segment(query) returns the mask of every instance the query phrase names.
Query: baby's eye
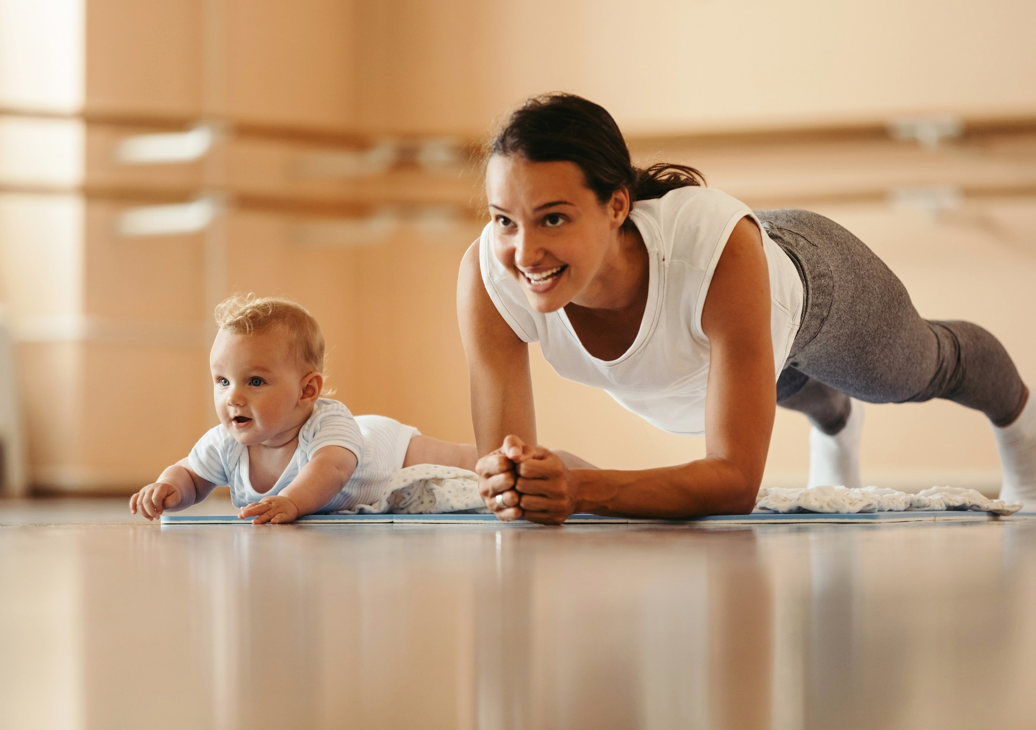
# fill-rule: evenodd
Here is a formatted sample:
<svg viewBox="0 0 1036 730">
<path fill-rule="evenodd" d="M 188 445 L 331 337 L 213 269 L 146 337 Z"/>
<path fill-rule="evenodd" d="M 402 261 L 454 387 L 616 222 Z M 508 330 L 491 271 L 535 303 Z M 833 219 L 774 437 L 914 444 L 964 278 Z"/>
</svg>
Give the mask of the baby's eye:
<svg viewBox="0 0 1036 730">
<path fill-rule="evenodd" d="M 563 223 L 565 219 L 563 215 L 554 213 L 556 214 L 549 214 L 544 218 L 544 222 L 547 227 L 555 227 L 559 226 Z"/>
<path fill-rule="evenodd" d="M 249 384 L 254 387 L 257 387 L 263 384 L 264 381 L 259 377 L 253 377 L 249 379 Z"/>
<path fill-rule="evenodd" d="M 224 378 L 220 377 L 222 378 L 217 378 L 217 384 L 221 386 L 222 387 L 226 387 L 230 384 L 228 379 Z"/>
</svg>

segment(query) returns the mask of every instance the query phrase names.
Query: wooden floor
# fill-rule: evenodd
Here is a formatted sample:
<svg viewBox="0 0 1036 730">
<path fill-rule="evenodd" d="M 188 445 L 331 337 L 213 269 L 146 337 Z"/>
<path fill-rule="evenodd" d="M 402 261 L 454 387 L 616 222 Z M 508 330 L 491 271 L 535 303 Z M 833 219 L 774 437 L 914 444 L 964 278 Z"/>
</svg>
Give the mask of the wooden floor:
<svg viewBox="0 0 1036 730">
<path fill-rule="evenodd" d="M 122 502 L 0 502 L 0 728 L 477 728 L 659 728 L 1036 728 L 1036 523 L 764 526 L 723 530 L 665 526 L 574 526 L 558 529 L 521 525 L 214 526 L 162 528 L 129 516 Z"/>
</svg>

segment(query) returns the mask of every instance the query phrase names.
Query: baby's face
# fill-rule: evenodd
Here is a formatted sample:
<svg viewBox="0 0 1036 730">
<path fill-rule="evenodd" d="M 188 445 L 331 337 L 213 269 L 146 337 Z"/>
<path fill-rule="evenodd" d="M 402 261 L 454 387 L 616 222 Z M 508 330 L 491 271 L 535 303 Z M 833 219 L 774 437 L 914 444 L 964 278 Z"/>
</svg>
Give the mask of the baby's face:
<svg viewBox="0 0 1036 730">
<path fill-rule="evenodd" d="M 222 424 L 235 440 L 245 445 L 281 446 L 293 439 L 297 428 L 309 417 L 312 403 L 302 401 L 304 375 L 291 352 L 289 338 L 282 327 L 276 326 L 268 330 L 251 335 L 220 331 L 217 335 L 210 354 L 210 367 L 213 380 L 215 409 Z"/>
</svg>

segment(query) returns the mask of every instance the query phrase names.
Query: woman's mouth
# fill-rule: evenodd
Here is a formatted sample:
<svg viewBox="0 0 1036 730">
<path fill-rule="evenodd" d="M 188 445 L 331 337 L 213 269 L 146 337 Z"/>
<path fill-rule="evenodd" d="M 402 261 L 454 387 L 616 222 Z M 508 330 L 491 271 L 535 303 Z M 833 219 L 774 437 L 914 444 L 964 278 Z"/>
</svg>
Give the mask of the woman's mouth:
<svg viewBox="0 0 1036 730">
<path fill-rule="evenodd" d="M 567 265 L 562 265 L 548 270 L 537 272 L 528 272 L 522 271 L 521 274 L 526 281 L 528 288 L 535 293 L 543 293 L 550 290 L 556 283 L 567 268 Z"/>
</svg>

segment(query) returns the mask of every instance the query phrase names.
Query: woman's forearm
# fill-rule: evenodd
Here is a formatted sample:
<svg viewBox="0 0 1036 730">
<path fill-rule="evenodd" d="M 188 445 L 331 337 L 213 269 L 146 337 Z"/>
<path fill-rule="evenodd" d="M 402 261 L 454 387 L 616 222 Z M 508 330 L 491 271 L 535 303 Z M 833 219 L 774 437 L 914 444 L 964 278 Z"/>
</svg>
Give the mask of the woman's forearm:
<svg viewBox="0 0 1036 730">
<path fill-rule="evenodd" d="M 754 508 L 759 482 L 750 479 L 732 462 L 720 458 L 710 457 L 679 466 L 633 471 L 605 470 L 575 470 L 579 511 L 608 516 L 679 519 L 718 514 L 747 514 Z"/>
</svg>

